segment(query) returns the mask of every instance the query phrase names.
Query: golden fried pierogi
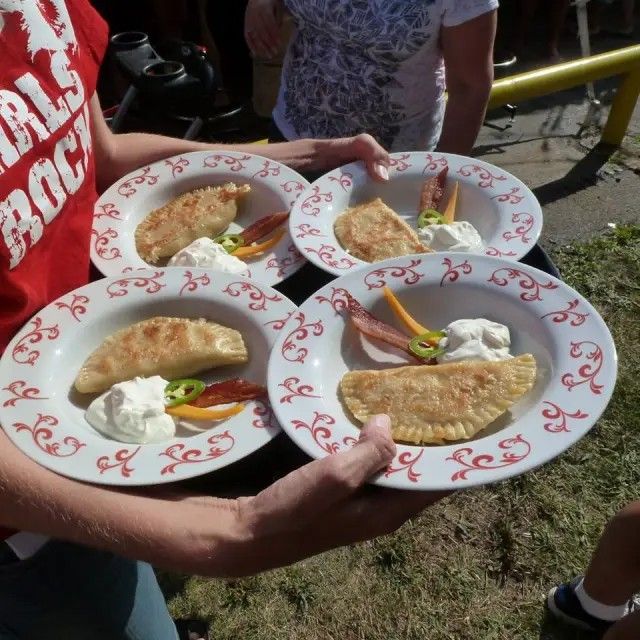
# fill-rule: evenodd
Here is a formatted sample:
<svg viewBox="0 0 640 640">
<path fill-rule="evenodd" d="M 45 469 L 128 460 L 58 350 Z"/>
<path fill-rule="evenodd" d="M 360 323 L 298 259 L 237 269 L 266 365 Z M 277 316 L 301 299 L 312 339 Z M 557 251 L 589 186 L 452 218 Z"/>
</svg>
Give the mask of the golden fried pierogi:
<svg viewBox="0 0 640 640">
<path fill-rule="evenodd" d="M 143 260 L 152 264 L 157 262 L 160 258 L 172 256 L 200 237 L 214 237 L 224 232 L 237 215 L 237 200 L 250 191 L 250 186 L 228 183 L 221 186 L 199 188 L 183 194 L 148 214 L 135 230 L 136 249 Z"/>
<path fill-rule="evenodd" d="M 434 443 L 471 438 L 505 412 L 533 387 L 536 377 L 536 361 L 530 353 L 505 360 L 495 361 L 462 361 L 448 364 L 409 366 L 380 370 L 349 371 L 343 376 L 340 386 L 344 403 L 356 419 L 363 423 L 376 414 L 387 414 L 391 418 L 393 440 L 418 444 Z"/>
<path fill-rule="evenodd" d="M 417 253 L 431 252 L 420 241 L 416 232 L 396 213 L 379 198 L 370 201 L 348 209 L 337 217 L 334 224 L 335 235 L 345 250 L 357 258 L 369 262 L 377 262 L 393 257 Z"/>
<path fill-rule="evenodd" d="M 85 361 L 75 380 L 75 388 L 82 393 L 92 393 L 105 391 L 118 382 L 129 380 L 137 376 L 151 376 L 158 375 L 168 380 L 186 377 L 211 368 L 224 365 L 240 364 L 248 361 L 248 353 L 241 334 L 235 330 L 204 319 L 192 319 L 165 317 L 154 317 L 126 327 L 110 335 Z"/>
</svg>

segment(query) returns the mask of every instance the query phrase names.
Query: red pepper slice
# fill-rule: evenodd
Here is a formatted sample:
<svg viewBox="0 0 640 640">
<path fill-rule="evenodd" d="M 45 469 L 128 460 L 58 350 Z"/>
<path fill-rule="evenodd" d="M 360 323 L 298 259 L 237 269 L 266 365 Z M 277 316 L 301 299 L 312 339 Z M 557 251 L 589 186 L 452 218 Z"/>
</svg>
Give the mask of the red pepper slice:
<svg viewBox="0 0 640 640">
<path fill-rule="evenodd" d="M 349 294 L 348 299 L 348 311 L 352 321 L 358 330 L 366 335 L 380 340 L 414 355 L 409 349 L 410 338 L 391 326 L 378 319 L 370 313 L 353 297 Z"/>
<path fill-rule="evenodd" d="M 190 404 L 197 407 L 206 407 L 258 398 L 266 394 L 266 388 L 241 378 L 235 378 L 207 386 L 203 392 L 193 401 Z"/>
<path fill-rule="evenodd" d="M 265 236 L 285 222 L 289 216 L 289 211 L 271 214 L 260 219 L 242 231 L 240 235 L 244 241 L 244 246 L 250 245 Z"/>
<path fill-rule="evenodd" d="M 421 192 L 418 213 L 431 209 L 439 211 L 439 205 L 445 190 L 448 171 L 448 165 L 436 175 L 429 178 L 424 182 Z"/>
</svg>

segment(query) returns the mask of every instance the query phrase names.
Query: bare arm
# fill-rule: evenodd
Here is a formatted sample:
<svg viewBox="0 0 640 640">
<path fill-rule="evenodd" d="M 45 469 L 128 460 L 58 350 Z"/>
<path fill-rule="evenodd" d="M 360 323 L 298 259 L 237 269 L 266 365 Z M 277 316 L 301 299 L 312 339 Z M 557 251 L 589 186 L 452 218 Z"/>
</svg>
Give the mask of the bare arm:
<svg viewBox="0 0 640 640">
<path fill-rule="evenodd" d="M 305 465 L 272 485 L 256 496 L 234 500 L 171 494 L 162 489 L 127 491 L 95 486 L 67 479 L 41 467 L 18 451 L 0 429 L 0 525 L 44 534 L 113 552 L 122 556 L 148 561 L 162 568 L 189 573 L 216 576 L 241 576 L 292 563 L 329 549 L 391 532 L 405 521 L 442 496 L 425 492 L 363 491 L 363 485 L 370 476 L 386 467 L 396 452 L 390 437 L 387 421 L 374 420 L 362 429 L 359 443 L 348 451 Z"/>
<path fill-rule="evenodd" d="M 324 171 L 355 160 L 363 160 L 371 174 L 377 179 L 386 179 L 386 172 L 380 173 L 380 167 L 388 166 L 388 154 L 370 135 L 362 134 L 354 137 L 331 140 L 319 140 L 303 139 L 290 142 L 265 145 L 247 144 L 229 145 L 204 143 L 144 133 L 113 134 L 105 122 L 97 95 L 93 95 L 90 105 L 94 151 L 96 159 L 97 181 L 98 190 L 102 191 L 123 176 L 137 168 L 171 156 L 189 152 L 216 149 L 252 153 L 270 158 L 287 165 L 298 171 Z"/>
<path fill-rule="evenodd" d="M 495 36 L 497 15 L 496 11 L 491 11 L 458 26 L 452 27 L 443 27 L 441 34 L 441 43 L 444 57 L 448 97 L 442 133 L 438 146 L 440 151 L 469 155 L 472 149 L 484 118 L 493 79 L 493 47 Z"/>
</svg>

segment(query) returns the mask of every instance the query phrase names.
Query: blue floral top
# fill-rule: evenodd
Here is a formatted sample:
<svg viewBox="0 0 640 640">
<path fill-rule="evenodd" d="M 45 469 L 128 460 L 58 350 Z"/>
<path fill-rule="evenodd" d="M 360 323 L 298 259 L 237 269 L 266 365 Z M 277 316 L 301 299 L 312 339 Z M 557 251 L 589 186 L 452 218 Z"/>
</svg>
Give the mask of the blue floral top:
<svg viewBox="0 0 640 640">
<path fill-rule="evenodd" d="M 439 139 L 444 111 L 444 68 L 439 42 L 440 27 L 456 26 L 498 7 L 498 0 L 284 0 L 296 26 L 285 59 L 279 96 L 273 115 L 275 123 L 287 139 L 342 137 L 368 131 L 390 150 L 433 149 Z"/>
</svg>

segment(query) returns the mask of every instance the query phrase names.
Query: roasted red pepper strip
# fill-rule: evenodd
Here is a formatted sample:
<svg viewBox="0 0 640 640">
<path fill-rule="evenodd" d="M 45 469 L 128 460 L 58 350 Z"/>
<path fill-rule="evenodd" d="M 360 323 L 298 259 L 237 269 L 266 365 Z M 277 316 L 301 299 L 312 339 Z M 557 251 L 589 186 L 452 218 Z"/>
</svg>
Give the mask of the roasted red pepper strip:
<svg viewBox="0 0 640 640">
<path fill-rule="evenodd" d="M 278 212 L 264 217 L 255 222 L 241 232 L 240 235 L 244 241 L 244 246 L 248 246 L 265 236 L 285 222 L 289 216 L 289 212 Z"/>
<path fill-rule="evenodd" d="M 190 404 L 197 407 L 209 407 L 217 405 L 253 399 L 263 396 L 267 391 L 265 387 L 240 378 L 235 378 L 207 386 L 203 392 L 193 401 Z"/>
<path fill-rule="evenodd" d="M 410 353 L 409 348 L 410 338 L 405 335 L 393 327 L 376 318 L 365 309 L 359 302 L 349 295 L 348 300 L 348 311 L 352 321 L 358 330 L 369 336 L 380 340 Z"/>
<path fill-rule="evenodd" d="M 439 205 L 445 190 L 448 171 L 448 167 L 444 167 L 438 174 L 427 179 L 424 183 L 421 192 L 418 214 L 426 210 L 431 209 L 438 210 Z"/>
</svg>

